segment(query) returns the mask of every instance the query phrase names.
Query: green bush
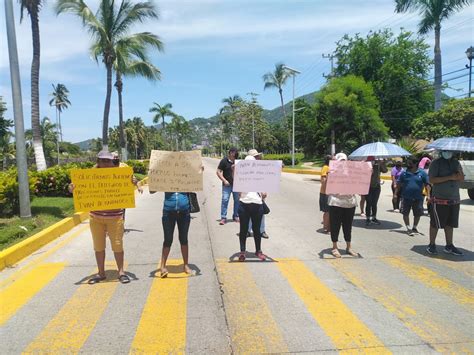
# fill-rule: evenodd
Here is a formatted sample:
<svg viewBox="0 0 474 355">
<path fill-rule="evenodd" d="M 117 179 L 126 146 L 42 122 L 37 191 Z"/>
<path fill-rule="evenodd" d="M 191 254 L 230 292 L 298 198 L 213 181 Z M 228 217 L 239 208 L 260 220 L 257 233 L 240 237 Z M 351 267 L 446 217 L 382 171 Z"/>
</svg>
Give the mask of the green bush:
<svg viewBox="0 0 474 355">
<path fill-rule="evenodd" d="M 43 171 L 33 173 L 36 178 L 35 189 L 34 191 L 37 196 L 71 196 L 68 190 L 68 186 L 71 182 L 70 177 L 70 170 L 76 167 L 71 164 L 67 164 L 70 166 L 56 166 L 47 169 Z"/>
<path fill-rule="evenodd" d="M 292 158 L 291 154 L 264 154 L 263 157 L 264 160 L 282 160 L 284 165 L 287 166 L 291 166 L 292 162 Z M 299 164 L 302 158 L 303 160 L 304 154 L 302 153 L 296 153 L 295 156 L 295 165 Z"/>
<path fill-rule="evenodd" d="M 149 160 L 140 161 L 138 160 L 127 160 L 125 163 L 129 166 L 133 168 L 134 173 L 145 175 L 148 173 Z"/>
<path fill-rule="evenodd" d="M 4 172 L 0 172 L 0 215 L 4 216 L 8 216 L 19 212 L 19 188 L 17 171 L 14 167 Z M 32 199 L 34 194 L 35 186 L 36 179 L 29 172 L 29 177 L 30 199 Z"/>
</svg>

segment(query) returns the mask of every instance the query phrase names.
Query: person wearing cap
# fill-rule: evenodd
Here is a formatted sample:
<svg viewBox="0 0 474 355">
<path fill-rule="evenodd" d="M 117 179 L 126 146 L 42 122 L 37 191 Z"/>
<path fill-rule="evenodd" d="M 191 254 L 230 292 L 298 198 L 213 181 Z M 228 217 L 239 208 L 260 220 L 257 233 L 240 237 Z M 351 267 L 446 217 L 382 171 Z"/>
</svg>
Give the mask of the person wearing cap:
<svg viewBox="0 0 474 355">
<path fill-rule="evenodd" d="M 227 220 L 227 210 L 231 194 L 233 198 L 233 215 L 232 217 L 235 222 L 239 222 L 239 217 L 238 213 L 239 207 L 239 197 L 237 192 L 233 192 L 233 171 L 235 163 L 235 160 L 238 156 L 238 150 L 235 148 L 230 148 L 227 157 L 224 157 L 220 162 L 217 169 L 216 174 L 222 182 L 222 189 L 221 212 L 221 218 L 219 224 L 224 225 Z"/>
<path fill-rule="evenodd" d="M 397 182 L 399 178 L 403 171 L 402 165 L 402 161 L 401 160 L 397 160 L 394 167 L 392 168 L 391 173 L 391 178 L 392 182 L 391 186 L 392 190 L 392 201 L 393 211 L 395 212 L 399 212 L 400 210 L 400 191 L 397 187 Z"/>
<path fill-rule="evenodd" d="M 371 162 L 372 166 L 372 172 L 369 190 L 368 195 L 366 195 L 366 226 L 373 224 L 380 225 L 380 223 L 376 217 L 377 213 L 377 206 L 381 191 L 381 182 L 380 184 L 381 173 L 387 173 L 388 169 L 383 161 L 376 161 L 374 156 L 368 156 L 367 161 Z"/>
<path fill-rule="evenodd" d="M 243 262 L 246 258 L 246 242 L 249 223 L 250 219 L 252 222 L 253 235 L 256 250 L 255 254 L 261 261 L 265 261 L 267 257 L 261 250 L 261 222 L 263 215 L 263 201 L 267 195 L 265 192 L 241 192 L 239 202 L 240 230 L 239 234 L 240 248 L 239 261 Z M 250 149 L 245 159 L 246 160 L 261 160 L 261 153 L 254 149 Z"/>
<path fill-rule="evenodd" d="M 441 151 L 440 157 L 432 161 L 429 171 L 429 179 L 432 186 L 431 195 L 430 230 L 430 243 L 427 248 L 427 252 L 431 254 L 437 254 L 437 250 L 435 242 L 437 235 L 439 229 L 444 229 L 446 242 L 444 252 L 458 256 L 462 256 L 464 254 L 453 245 L 453 229 L 458 227 L 459 220 L 460 202 L 459 183 L 465 180 L 462 168 L 458 160 L 454 158 L 453 151 Z"/>
<path fill-rule="evenodd" d="M 109 237 L 116 262 L 119 276 L 119 281 L 124 284 L 130 282 L 130 277 L 124 272 L 124 254 L 123 245 L 124 223 L 124 209 L 116 209 L 112 210 L 91 211 L 89 224 L 92 236 L 96 260 L 98 268 L 98 274 L 88 280 L 88 284 L 96 284 L 106 279 L 105 268 L 105 259 L 106 237 Z M 97 158 L 97 163 L 96 168 L 114 168 L 114 157 L 110 152 L 103 150 L 98 153 Z M 74 190 L 74 184 L 69 184 L 69 190 L 72 194 Z"/>
<path fill-rule="evenodd" d="M 331 238 L 333 245 L 331 252 L 334 257 L 339 258 L 341 257 L 337 244 L 340 230 L 342 225 L 344 238 L 346 245 L 346 254 L 356 257 L 360 255 L 351 248 L 351 239 L 352 225 L 356 207 L 357 205 L 357 200 L 356 196 L 352 194 L 350 195 L 331 194 L 328 196 L 330 231 Z M 339 153 L 334 157 L 338 161 L 347 161 L 347 155 L 343 153 Z M 330 173 L 328 176 L 328 180 L 332 179 Z"/>
</svg>

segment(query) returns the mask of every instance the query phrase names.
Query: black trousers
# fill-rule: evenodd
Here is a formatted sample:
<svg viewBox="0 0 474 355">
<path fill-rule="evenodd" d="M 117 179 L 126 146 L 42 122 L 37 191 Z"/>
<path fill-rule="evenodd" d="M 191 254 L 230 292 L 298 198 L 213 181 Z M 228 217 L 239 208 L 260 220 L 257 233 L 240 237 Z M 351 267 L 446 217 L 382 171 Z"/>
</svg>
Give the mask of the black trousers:
<svg viewBox="0 0 474 355">
<path fill-rule="evenodd" d="M 163 247 L 171 247 L 173 241 L 173 237 L 175 226 L 176 225 L 178 226 L 179 238 L 180 244 L 183 246 L 188 245 L 188 233 L 190 225 L 190 215 L 189 211 L 163 211 L 162 221 L 164 237 Z"/>
<path fill-rule="evenodd" d="M 375 187 L 370 187 L 368 195 L 366 197 L 366 218 L 369 219 L 371 218 L 369 217 L 376 218 L 377 212 L 377 206 L 379 198 L 381 192 L 381 188 L 382 187 L 379 186 Z"/>
<path fill-rule="evenodd" d="M 261 222 L 263 215 L 263 208 L 261 204 L 247 204 L 240 202 L 239 205 L 240 231 L 239 235 L 240 245 L 240 251 L 242 252 L 246 251 L 246 242 L 247 234 L 249 226 L 249 221 L 252 220 L 252 227 L 255 244 L 256 252 L 261 251 L 261 234 L 260 232 Z"/>
<path fill-rule="evenodd" d="M 355 212 L 355 207 L 351 208 L 345 208 L 334 206 L 330 206 L 329 209 L 331 236 L 332 242 L 337 242 L 341 226 L 342 226 L 344 237 L 345 242 L 351 242 L 351 236 L 352 224 Z"/>
</svg>

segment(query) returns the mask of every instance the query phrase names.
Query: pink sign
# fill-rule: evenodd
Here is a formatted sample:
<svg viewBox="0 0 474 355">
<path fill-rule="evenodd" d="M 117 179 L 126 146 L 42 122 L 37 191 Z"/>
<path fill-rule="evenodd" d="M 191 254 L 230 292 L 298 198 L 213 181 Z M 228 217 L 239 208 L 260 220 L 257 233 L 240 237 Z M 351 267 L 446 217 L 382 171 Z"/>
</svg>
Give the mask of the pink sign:
<svg viewBox="0 0 474 355">
<path fill-rule="evenodd" d="M 370 162 L 348 161 L 339 161 L 331 160 L 329 166 L 329 171 L 326 189 L 326 194 L 337 194 L 344 195 L 355 194 L 366 195 L 368 194 L 371 177 L 372 169 Z"/>
</svg>

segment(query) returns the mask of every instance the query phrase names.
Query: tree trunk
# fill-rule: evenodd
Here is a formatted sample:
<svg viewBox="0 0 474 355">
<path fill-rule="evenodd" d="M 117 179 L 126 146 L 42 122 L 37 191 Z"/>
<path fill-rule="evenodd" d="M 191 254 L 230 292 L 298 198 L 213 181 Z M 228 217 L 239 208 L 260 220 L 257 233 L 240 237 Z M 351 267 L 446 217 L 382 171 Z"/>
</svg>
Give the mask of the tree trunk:
<svg viewBox="0 0 474 355">
<path fill-rule="evenodd" d="M 38 172 L 44 170 L 47 168 L 43 147 L 40 124 L 39 113 L 39 81 L 40 59 L 40 37 L 39 32 L 38 9 L 33 5 L 30 15 L 32 32 L 33 52 L 33 56 L 31 70 L 31 119 L 33 138 L 33 145 L 35 156 L 35 160 Z"/>
<path fill-rule="evenodd" d="M 58 110 L 58 123 L 59 137 L 59 141 L 62 142 L 63 140 L 62 128 L 61 121 L 61 112 L 62 111 Z"/>
<path fill-rule="evenodd" d="M 441 98 L 442 90 L 441 92 L 442 78 L 442 61 L 440 45 L 440 33 L 441 27 L 439 23 L 435 27 L 435 35 L 434 58 L 434 63 L 435 77 L 434 81 L 435 95 L 435 111 L 438 111 L 442 105 Z"/>
<path fill-rule="evenodd" d="M 119 115 L 119 144 L 121 152 L 122 158 L 123 161 L 127 160 L 126 140 L 125 137 L 124 131 L 123 110 L 122 93 L 123 87 L 123 83 L 122 81 L 120 72 L 116 72 L 116 81 L 115 86 L 117 90 L 118 95 Z"/>
<path fill-rule="evenodd" d="M 107 76 L 107 85 L 106 98 L 104 108 L 103 121 L 102 140 L 103 150 L 108 150 L 108 129 L 109 117 L 111 97 L 112 87 L 112 63 L 110 60 L 110 63 L 106 62 Z"/>
<path fill-rule="evenodd" d="M 287 129 L 288 127 L 288 122 L 285 111 L 283 97 L 282 90 L 280 87 L 279 92 L 281 101 L 281 105 L 283 114 L 283 121 L 282 119 L 283 124 Z M 290 148 L 292 146 L 291 141 L 291 133 L 292 132 L 288 131 L 288 144 Z"/>
</svg>

